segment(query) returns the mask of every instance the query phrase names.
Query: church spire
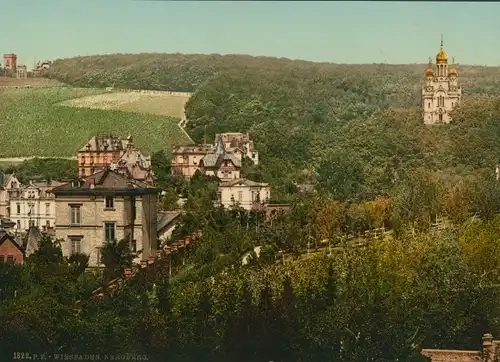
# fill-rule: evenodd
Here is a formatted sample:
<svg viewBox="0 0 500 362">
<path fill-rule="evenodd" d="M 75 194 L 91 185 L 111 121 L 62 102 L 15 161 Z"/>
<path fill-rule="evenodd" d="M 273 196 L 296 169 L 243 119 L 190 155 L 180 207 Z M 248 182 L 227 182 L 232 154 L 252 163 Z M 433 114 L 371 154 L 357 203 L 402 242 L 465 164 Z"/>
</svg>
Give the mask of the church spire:
<svg viewBox="0 0 500 362">
<path fill-rule="evenodd" d="M 224 144 L 222 139 L 222 135 L 219 135 L 217 142 L 215 153 L 218 156 L 224 154 L 225 154 L 225 149 Z"/>
<path fill-rule="evenodd" d="M 443 48 L 443 34 L 441 34 L 441 43 L 440 46 L 442 50 Z"/>
</svg>

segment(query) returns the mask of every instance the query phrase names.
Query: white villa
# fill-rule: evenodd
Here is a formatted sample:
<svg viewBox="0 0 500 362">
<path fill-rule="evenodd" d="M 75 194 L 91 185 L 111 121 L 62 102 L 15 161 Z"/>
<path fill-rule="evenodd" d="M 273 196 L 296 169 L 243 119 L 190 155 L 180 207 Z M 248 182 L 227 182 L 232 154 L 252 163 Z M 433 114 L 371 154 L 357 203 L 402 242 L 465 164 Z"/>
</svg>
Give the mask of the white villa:
<svg viewBox="0 0 500 362">
<path fill-rule="evenodd" d="M 241 178 L 219 183 L 218 199 L 218 203 L 228 208 L 234 205 L 238 205 L 244 209 L 250 211 L 257 204 L 268 204 L 270 197 L 270 189 L 269 184 L 256 182 L 246 179 Z"/>
</svg>

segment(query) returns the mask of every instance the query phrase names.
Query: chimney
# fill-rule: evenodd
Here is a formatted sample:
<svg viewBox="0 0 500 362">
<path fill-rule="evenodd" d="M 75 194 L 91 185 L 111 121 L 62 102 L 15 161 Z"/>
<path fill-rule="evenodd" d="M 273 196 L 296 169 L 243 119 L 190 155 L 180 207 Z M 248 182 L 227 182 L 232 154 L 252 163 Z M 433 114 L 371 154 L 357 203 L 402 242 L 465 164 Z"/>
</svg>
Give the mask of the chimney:
<svg viewBox="0 0 500 362">
<path fill-rule="evenodd" d="M 488 333 L 484 334 L 482 338 L 483 342 L 483 361 L 486 362 L 494 362 L 495 360 L 495 347 L 493 342 L 493 338 L 492 334 Z"/>
</svg>

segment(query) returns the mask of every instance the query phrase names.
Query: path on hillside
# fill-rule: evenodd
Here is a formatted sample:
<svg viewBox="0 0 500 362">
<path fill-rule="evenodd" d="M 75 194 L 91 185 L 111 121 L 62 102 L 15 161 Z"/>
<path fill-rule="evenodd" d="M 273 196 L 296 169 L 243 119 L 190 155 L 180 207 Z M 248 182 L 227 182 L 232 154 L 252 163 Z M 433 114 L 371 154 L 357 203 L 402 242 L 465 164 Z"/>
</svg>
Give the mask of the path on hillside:
<svg viewBox="0 0 500 362">
<path fill-rule="evenodd" d="M 194 144 L 195 143 L 188 133 L 186 132 L 185 128 L 188 122 L 185 111 L 185 104 L 181 112 L 180 118 L 181 118 L 178 124 L 179 127 L 190 141 Z"/>
</svg>

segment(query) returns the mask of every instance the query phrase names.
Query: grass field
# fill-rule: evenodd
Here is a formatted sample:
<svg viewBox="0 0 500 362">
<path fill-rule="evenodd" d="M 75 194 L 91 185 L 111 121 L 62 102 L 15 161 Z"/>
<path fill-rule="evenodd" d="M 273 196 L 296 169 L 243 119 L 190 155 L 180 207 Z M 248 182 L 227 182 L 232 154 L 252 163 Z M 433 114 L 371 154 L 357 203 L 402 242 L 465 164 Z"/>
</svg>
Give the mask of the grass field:
<svg viewBox="0 0 500 362">
<path fill-rule="evenodd" d="M 0 87 L 30 86 L 45 86 L 43 87 L 56 86 L 61 85 L 61 83 L 53 79 L 39 78 L 16 79 L 16 78 L 0 76 Z"/>
<path fill-rule="evenodd" d="M 63 102 L 60 104 L 68 106 L 96 109 L 114 110 L 137 113 L 159 115 L 179 118 L 183 118 L 184 114 L 184 106 L 188 99 L 186 96 L 173 96 L 163 93 L 115 92 L 114 92 L 88 96 Z"/>
<path fill-rule="evenodd" d="M 131 112 L 63 106 L 64 101 L 102 94 L 104 90 L 82 89 L 75 89 L 62 87 L 52 88 L 0 88 L 0 126 L 2 130 L 2 147 L 0 151 L 0 158 L 31 156 L 73 156 L 77 150 L 83 146 L 86 141 L 96 134 L 114 134 L 125 137 L 130 133 L 134 138 L 136 145 L 145 153 L 162 149 L 171 149 L 174 144 L 190 143 L 189 139 L 177 125 L 179 119 L 163 116 Z"/>
</svg>

